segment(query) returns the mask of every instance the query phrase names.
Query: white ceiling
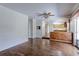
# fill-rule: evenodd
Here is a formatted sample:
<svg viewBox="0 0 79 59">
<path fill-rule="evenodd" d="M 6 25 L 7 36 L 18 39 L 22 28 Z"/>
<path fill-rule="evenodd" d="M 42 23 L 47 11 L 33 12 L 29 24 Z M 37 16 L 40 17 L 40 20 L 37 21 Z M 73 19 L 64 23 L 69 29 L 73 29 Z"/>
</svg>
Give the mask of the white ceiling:
<svg viewBox="0 0 79 59">
<path fill-rule="evenodd" d="M 0 4 L 1 5 L 2 5 L 9 8 L 24 14 L 26 14 L 30 16 L 32 16 L 36 14 L 37 13 L 41 12 L 50 11 L 56 16 L 61 17 L 59 16 L 63 17 L 64 16 L 65 17 L 71 15 L 71 14 L 73 11 L 76 5 L 79 5 L 79 4 L 73 3 L 8 3 L 10 4 L 5 3 L 4 4 Z"/>
</svg>

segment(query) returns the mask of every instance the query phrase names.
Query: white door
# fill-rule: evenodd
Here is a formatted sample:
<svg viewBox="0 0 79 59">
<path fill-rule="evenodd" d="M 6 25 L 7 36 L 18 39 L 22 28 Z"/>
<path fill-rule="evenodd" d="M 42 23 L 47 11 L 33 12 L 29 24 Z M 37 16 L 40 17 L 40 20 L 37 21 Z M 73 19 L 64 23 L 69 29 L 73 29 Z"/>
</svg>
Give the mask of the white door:
<svg viewBox="0 0 79 59">
<path fill-rule="evenodd" d="M 76 31 L 77 33 L 77 28 L 75 27 L 77 27 L 76 23 L 77 25 L 76 21 L 77 23 L 76 18 L 72 18 L 71 22 L 70 23 L 70 32 L 74 33 L 73 34 L 73 45 L 76 45 L 77 34 Z"/>
<path fill-rule="evenodd" d="M 33 24 L 32 26 L 33 22 L 32 19 L 29 19 L 28 22 L 28 37 L 31 38 L 33 37 Z"/>
<path fill-rule="evenodd" d="M 79 47 L 79 17 L 77 17 L 77 34 L 76 32 L 77 36 L 77 41 L 76 39 L 77 43 L 76 41 L 76 46 Z"/>
</svg>

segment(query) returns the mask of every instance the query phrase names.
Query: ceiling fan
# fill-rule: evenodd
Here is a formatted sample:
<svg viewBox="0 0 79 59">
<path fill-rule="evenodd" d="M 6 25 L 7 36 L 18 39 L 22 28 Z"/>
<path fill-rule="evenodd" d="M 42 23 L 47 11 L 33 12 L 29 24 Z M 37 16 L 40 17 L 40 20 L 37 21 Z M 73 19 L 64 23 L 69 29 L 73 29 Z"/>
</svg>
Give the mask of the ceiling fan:
<svg viewBox="0 0 79 59">
<path fill-rule="evenodd" d="M 45 12 L 43 13 L 39 13 L 38 16 L 43 16 L 44 18 L 48 18 L 50 16 L 55 16 L 50 12 Z"/>
</svg>

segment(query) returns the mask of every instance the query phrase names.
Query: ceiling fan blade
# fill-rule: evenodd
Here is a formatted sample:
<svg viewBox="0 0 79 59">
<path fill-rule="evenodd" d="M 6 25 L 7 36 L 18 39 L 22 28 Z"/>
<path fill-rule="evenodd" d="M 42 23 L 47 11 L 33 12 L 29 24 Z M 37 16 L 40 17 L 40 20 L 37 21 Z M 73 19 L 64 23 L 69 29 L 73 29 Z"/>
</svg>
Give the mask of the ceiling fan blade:
<svg viewBox="0 0 79 59">
<path fill-rule="evenodd" d="M 54 16 L 51 12 L 46 13 L 46 12 L 42 13 L 37 13 L 37 16 L 44 16 L 42 17 Z"/>
<path fill-rule="evenodd" d="M 37 14 L 38 15 L 43 13 L 39 12 L 35 14 Z"/>
<path fill-rule="evenodd" d="M 52 14 L 50 13 L 52 12 L 48 12 L 48 15 Z"/>
<path fill-rule="evenodd" d="M 44 14 L 38 14 L 38 16 L 42 16 Z"/>
<path fill-rule="evenodd" d="M 48 15 L 51 16 L 56 16 L 54 15 Z"/>
</svg>

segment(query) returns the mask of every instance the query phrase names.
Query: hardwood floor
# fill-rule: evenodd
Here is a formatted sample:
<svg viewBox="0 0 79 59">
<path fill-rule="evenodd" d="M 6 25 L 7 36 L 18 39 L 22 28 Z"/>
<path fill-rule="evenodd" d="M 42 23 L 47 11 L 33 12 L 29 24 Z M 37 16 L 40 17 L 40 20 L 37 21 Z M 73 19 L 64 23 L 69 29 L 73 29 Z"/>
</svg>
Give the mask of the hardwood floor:
<svg viewBox="0 0 79 59">
<path fill-rule="evenodd" d="M 0 52 L 0 56 L 78 56 L 79 54 L 78 53 L 78 49 L 70 44 L 60 42 L 52 41 L 48 40 L 50 39 L 46 40 L 48 39 L 29 39 L 29 41 L 24 43 L 11 48 L 5 50 Z"/>
</svg>

